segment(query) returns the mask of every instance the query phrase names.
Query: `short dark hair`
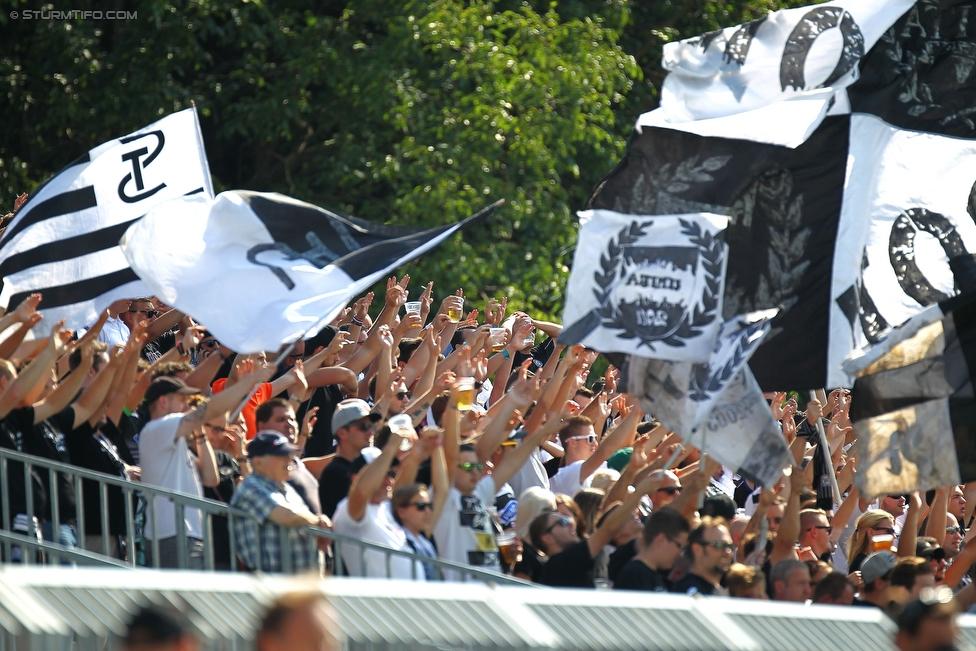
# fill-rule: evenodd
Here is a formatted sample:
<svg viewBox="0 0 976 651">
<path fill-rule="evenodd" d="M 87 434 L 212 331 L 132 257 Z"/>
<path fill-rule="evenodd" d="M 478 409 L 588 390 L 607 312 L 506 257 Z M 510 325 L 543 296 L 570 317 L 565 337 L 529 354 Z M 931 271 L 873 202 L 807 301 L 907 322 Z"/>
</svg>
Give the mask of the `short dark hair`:
<svg viewBox="0 0 976 651">
<path fill-rule="evenodd" d="M 141 608 L 130 620 L 123 643 L 125 647 L 132 648 L 146 647 L 175 642 L 190 634 L 188 621 L 178 610 L 171 608 L 152 605 Z"/>
<path fill-rule="evenodd" d="M 832 571 L 817 583 L 813 593 L 812 600 L 815 604 L 828 595 L 834 603 L 838 601 L 843 597 L 848 585 L 853 589 L 853 585 L 846 575 L 840 572 Z"/>
<path fill-rule="evenodd" d="M 475 445 L 471 443 L 463 443 L 459 445 L 459 453 L 469 452 L 477 454 L 477 450 Z"/>
<path fill-rule="evenodd" d="M 69 356 L 69 370 L 73 371 L 81 365 L 82 347 L 77 347 Z M 97 360 L 99 355 L 106 353 L 109 347 L 104 342 L 96 341 L 92 343 L 95 360 Z M 93 367 L 96 371 L 100 370 L 99 364 L 95 361 L 93 361 Z"/>
<path fill-rule="evenodd" d="M 271 605 L 262 619 L 260 627 L 257 632 L 258 637 L 269 635 L 279 635 L 284 631 L 287 624 L 288 617 L 294 613 L 326 600 L 321 592 L 310 590 L 306 592 L 300 591 L 282 595 Z"/>
<path fill-rule="evenodd" d="M 291 404 L 286 400 L 282 398 L 273 398 L 257 406 L 255 413 L 255 423 L 265 423 L 271 420 L 274 414 L 275 409 L 280 408 L 293 408 Z"/>
<path fill-rule="evenodd" d="M 576 390 L 575 395 L 581 395 L 592 399 L 595 395 L 594 391 L 584 386 L 583 386 Z"/>
<path fill-rule="evenodd" d="M 408 363 L 413 353 L 420 347 L 424 339 L 412 337 L 406 337 L 401 339 L 398 346 L 399 354 L 399 360 L 405 364 Z"/>
<path fill-rule="evenodd" d="M 675 539 L 682 532 L 690 534 L 691 529 L 688 520 L 677 510 L 665 507 L 652 512 L 645 522 L 642 535 L 642 539 L 645 545 L 650 545 L 660 534 L 671 540 Z"/>
<path fill-rule="evenodd" d="M 917 576 L 934 574 L 932 567 L 926 559 L 917 556 L 898 558 L 894 568 L 891 572 L 890 581 L 892 586 L 901 586 L 910 591 L 914 588 Z"/>
<path fill-rule="evenodd" d="M 593 426 L 593 421 L 589 418 L 585 416 L 576 415 L 567 420 L 566 423 L 558 433 L 560 443 L 564 448 L 569 437 L 576 428 L 587 426 Z"/>
</svg>

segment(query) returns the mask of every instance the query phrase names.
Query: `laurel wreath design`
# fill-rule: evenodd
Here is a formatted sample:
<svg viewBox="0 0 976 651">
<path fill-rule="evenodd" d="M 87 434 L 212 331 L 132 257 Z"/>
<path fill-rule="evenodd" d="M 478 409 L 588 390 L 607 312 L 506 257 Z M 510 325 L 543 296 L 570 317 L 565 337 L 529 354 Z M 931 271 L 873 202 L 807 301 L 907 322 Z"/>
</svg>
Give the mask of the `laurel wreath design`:
<svg viewBox="0 0 976 651">
<path fill-rule="evenodd" d="M 637 242 L 653 224 L 653 220 L 642 222 L 632 222 L 630 226 L 624 228 L 609 242 L 606 254 L 601 256 L 600 265 L 602 272 L 598 271 L 594 274 L 594 280 L 599 289 L 594 289 L 594 294 L 601 306 L 596 312 L 601 318 L 603 327 L 621 331 L 616 337 L 623 339 L 638 339 L 640 344 L 653 351 L 657 342 L 676 347 L 686 346 L 686 340 L 700 335 L 703 328 L 715 320 L 719 297 L 723 242 L 711 233 L 703 230 L 699 224 L 679 218 L 682 234 L 688 236 L 691 243 L 699 247 L 704 273 L 705 285 L 700 305 L 696 305 L 691 314 L 686 313 L 678 328 L 667 337 L 659 338 L 649 336 L 635 328 L 633 323 L 623 320 L 619 306 L 612 304 L 611 291 L 618 280 L 619 271 L 622 267 L 624 247 Z"/>
<path fill-rule="evenodd" d="M 688 397 L 693 401 L 702 402 L 721 389 L 741 367 L 748 349 L 752 347 L 750 341 L 755 333 L 764 327 L 765 322 L 760 322 L 751 325 L 744 330 L 736 343 L 731 359 L 721 368 L 710 374 L 708 363 L 693 363 Z"/>
</svg>

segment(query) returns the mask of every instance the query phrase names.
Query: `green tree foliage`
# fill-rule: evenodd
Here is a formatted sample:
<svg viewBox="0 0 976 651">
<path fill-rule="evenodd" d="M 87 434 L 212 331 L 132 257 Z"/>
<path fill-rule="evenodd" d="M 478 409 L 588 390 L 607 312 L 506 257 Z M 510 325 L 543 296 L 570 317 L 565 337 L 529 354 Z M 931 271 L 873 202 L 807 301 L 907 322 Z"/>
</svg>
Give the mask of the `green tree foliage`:
<svg viewBox="0 0 976 651">
<path fill-rule="evenodd" d="M 490 221 L 456 237 L 409 268 L 416 280 L 434 279 L 440 296 L 461 284 L 468 294 L 504 296 L 536 316 L 558 316 L 576 237 L 575 214 L 601 177 L 620 159 L 635 116 L 653 106 L 660 81 L 660 50 L 665 42 L 756 17 L 783 3 L 753 0 L 738 3 L 602 0 L 533 1 L 439 0 L 324 2 L 204 0 L 149 0 L 135 5 L 116 0 L 95 7 L 80 2 L 71 8 L 139 11 L 132 20 L 11 20 L 9 12 L 53 8 L 14 0 L 0 14 L 4 46 L 0 54 L 0 73 L 7 99 L 0 107 L 0 205 L 8 209 L 17 193 L 30 189 L 91 147 L 195 102 L 200 112 L 209 159 L 217 190 L 237 188 L 279 192 L 376 221 L 426 227 L 458 220 L 503 196 L 508 201 Z"/>
</svg>

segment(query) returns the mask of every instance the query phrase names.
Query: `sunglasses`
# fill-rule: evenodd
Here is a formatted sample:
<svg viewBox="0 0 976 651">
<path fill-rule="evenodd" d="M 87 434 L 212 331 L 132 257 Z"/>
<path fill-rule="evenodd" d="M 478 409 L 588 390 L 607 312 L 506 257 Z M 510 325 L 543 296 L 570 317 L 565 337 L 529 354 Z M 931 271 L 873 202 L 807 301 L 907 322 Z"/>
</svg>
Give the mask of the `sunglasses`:
<svg viewBox="0 0 976 651">
<path fill-rule="evenodd" d="M 720 552 L 730 551 L 734 548 L 734 544 L 729 542 L 723 541 L 702 541 L 700 544 L 705 547 L 711 547 L 715 549 Z"/>
<path fill-rule="evenodd" d="M 949 534 L 956 534 L 961 532 L 961 527 L 957 525 L 952 526 L 946 527 L 946 533 Z"/>
<path fill-rule="evenodd" d="M 432 502 L 413 502 L 408 504 L 408 506 L 412 506 L 418 510 L 422 512 L 428 510 L 432 510 L 433 504 Z"/>
<path fill-rule="evenodd" d="M 459 468 L 464 472 L 469 472 L 473 470 L 480 472 L 484 470 L 484 464 L 481 462 L 463 462 L 458 464 L 458 468 Z"/>
<path fill-rule="evenodd" d="M 894 528 L 884 528 L 872 527 L 871 530 L 882 532 L 889 535 L 894 535 L 895 531 Z"/>
<path fill-rule="evenodd" d="M 667 487 L 659 488 L 657 492 L 664 492 L 672 496 L 678 494 L 682 491 L 682 487 L 675 487 Z"/>
<path fill-rule="evenodd" d="M 675 544 L 679 551 L 680 552 L 684 552 L 687 546 L 680 543 L 676 540 L 672 538 L 667 538 L 668 541 L 674 544 Z"/>
<path fill-rule="evenodd" d="M 373 423 L 365 421 L 358 421 L 351 424 L 350 426 L 354 426 L 361 431 L 366 432 L 374 431 L 374 427 Z"/>
<path fill-rule="evenodd" d="M 211 339 L 202 341 L 201 341 L 200 345 L 206 348 L 217 348 L 219 344 L 215 339 Z"/>
<path fill-rule="evenodd" d="M 554 527 L 558 526 L 567 527 L 571 526 L 573 522 L 572 519 L 566 516 L 562 516 L 546 529 L 544 533 L 547 534 L 551 532 Z"/>
<path fill-rule="evenodd" d="M 588 434 L 590 435 L 585 435 L 568 437 L 567 441 L 568 440 L 577 440 L 586 439 L 587 443 L 592 444 L 597 442 L 597 438 L 595 434 Z"/>
<path fill-rule="evenodd" d="M 404 391 L 396 393 L 396 397 L 400 400 L 409 399 L 411 396 L 410 392 Z"/>
<path fill-rule="evenodd" d="M 129 313 L 140 313 L 145 314 L 147 318 L 155 318 L 158 314 L 158 312 L 154 310 L 128 310 Z"/>
<path fill-rule="evenodd" d="M 828 534 L 832 533 L 832 526 L 817 525 L 812 528 L 816 529 L 825 530 Z"/>
</svg>

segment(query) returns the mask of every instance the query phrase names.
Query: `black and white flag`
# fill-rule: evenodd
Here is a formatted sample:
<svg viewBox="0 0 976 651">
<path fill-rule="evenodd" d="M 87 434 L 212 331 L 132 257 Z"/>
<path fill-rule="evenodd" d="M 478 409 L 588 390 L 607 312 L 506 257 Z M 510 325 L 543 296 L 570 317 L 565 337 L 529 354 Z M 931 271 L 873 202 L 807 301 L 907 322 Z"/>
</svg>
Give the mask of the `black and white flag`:
<svg viewBox="0 0 976 651">
<path fill-rule="evenodd" d="M 763 20 L 685 41 L 671 49 L 682 54 L 664 86 L 683 89 L 662 97 L 662 108 L 641 118 L 625 159 L 598 185 L 587 207 L 643 216 L 699 211 L 729 215 L 729 257 L 723 315 L 780 307 L 771 332 L 749 364 L 761 386 L 768 390 L 850 386 L 854 378 L 843 371 L 842 361 L 855 350 L 880 340 L 887 331 L 961 289 L 952 267 L 976 254 L 976 113 L 976 55 L 976 21 L 969 20 L 975 3 L 836 2 L 789 10 L 808 19 L 804 40 L 810 61 L 801 67 L 805 82 L 793 92 L 781 74 L 787 68 L 797 73 L 796 51 L 773 43 L 785 33 L 780 11 Z M 847 48 L 846 35 L 861 31 L 864 50 Z M 831 7 L 844 9 L 827 22 L 820 21 Z"/>
<path fill-rule="evenodd" d="M 748 366 L 748 361 L 768 333 L 775 310 L 735 316 L 723 324 L 710 359 L 704 363 L 671 362 L 635 356 L 611 356 L 611 360 L 621 368 L 621 390 L 638 396 L 643 410 L 651 414 L 666 427 L 679 434 L 685 441 L 753 480 L 769 486 L 776 481 L 784 468 L 790 464 L 790 454 L 779 428 Z"/>
<path fill-rule="evenodd" d="M 0 305 L 11 310 L 30 294 L 36 292 L 44 294 L 40 309 L 48 324 L 65 317 L 69 328 L 81 328 L 95 321 L 99 312 L 116 300 L 152 294 L 130 267 L 117 244 L 128 227 L 159 203 L 178 197 L 196 194 L 210 198 L 213 194 L 203 142 L 194 108 L 173 114 L 131 134 L 97 146 L 39 187 L 19 210 L 0 239 L 0 276 L 3 280 Z"/>
<path fill-rule="evenodd" d="M 728 223 L 728 217 L 704 213 L 648 217 L 627 215 L 605 210 L 580 212 L 581 229 L 567 292 L 572 299 L 566 303 L 560 342 L 567 344 L 581 343 L 600 352 L 618 352 L 676 361 L 703 361 L 709 358 L 720 330 L 727 250 L 722 234 Z"/>
<path fill-rule="evenodd" d="M 817 5 L 777 11 L 757 20 L 665 45 L 662 64 L 670 73 L 664 81 L 661 96 L 661 107 L 667 120 L 673 123 L 713 118 L 751 110 L 791 98 L 809 89 L 827 87 L 840 91 L 849 86 L 857 79 L 858 63 L 892 24 L 915 3 L 911 0 L 839 0 Z"/>
<path fill-rule="evenodd" d="M 458 223 L 427 230 L 381 225 L 334 212 L 278 194 L 237 191 L 222 193 L 215 198 L 189 197 L 162 204 L 128 229 L 120 245 L 131 267 L 163 301 L 202 322 L 221 343 L 240 353 L 271 351 L 317 331 L 353 299 L 398 266 L 417 258 L 455 232 L 489 215 L 501 201 Z"/>
<path fill-rule="evenodd" d="M 930 307 L 890 333 L 888 337 L 865 353 L 853 356 L 845 362 L 846 370 L 857 377 L 851 395 L 851 419 L 858 438 L 858 471 L 855 481 L 866 496 L 897 494 L 955 485 L 976 480 L 976 396 L 974 392 L 973 369 L 976 365 L 976 298 L 971 292 Z"/>
</svg>

